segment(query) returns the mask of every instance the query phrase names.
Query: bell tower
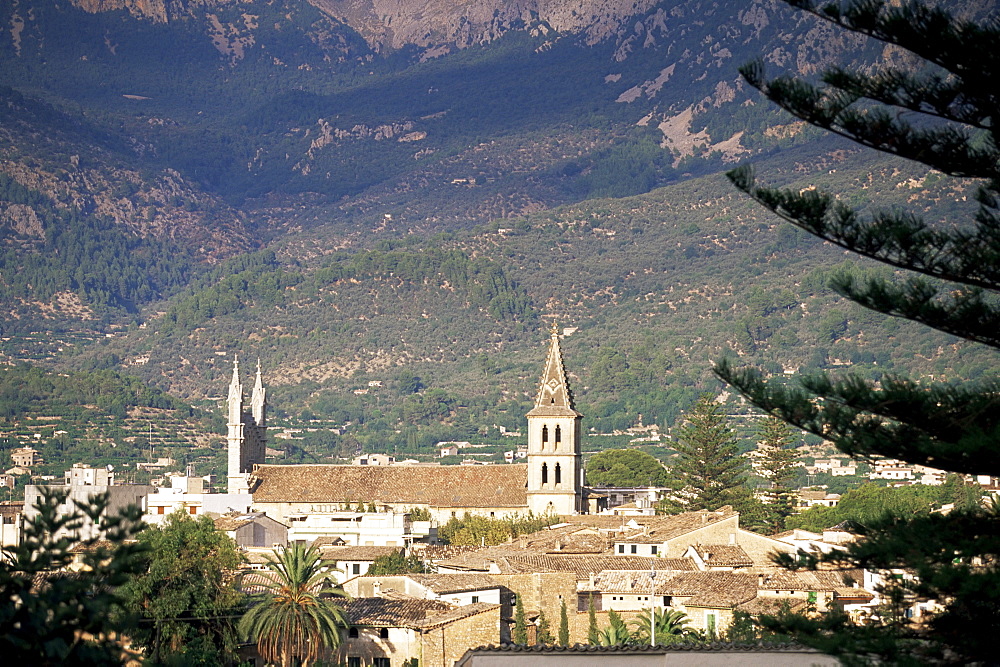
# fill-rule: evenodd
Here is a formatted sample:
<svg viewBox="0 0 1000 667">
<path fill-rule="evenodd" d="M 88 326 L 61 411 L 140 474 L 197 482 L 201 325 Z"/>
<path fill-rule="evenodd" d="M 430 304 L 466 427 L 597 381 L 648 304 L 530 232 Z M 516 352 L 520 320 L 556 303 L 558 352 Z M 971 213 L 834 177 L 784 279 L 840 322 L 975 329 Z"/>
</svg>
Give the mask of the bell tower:
<svg viewBox="0 0 1000 667">
<path fill-rule="evenodd" d="M 243 387 L 240 381 L 238 359 L 234 358 L 233 376 L 229 388 L 227 403 L 227 460 L 228 494 L 249 493 L 249 476 L 255 464 L 264 462 L 266 441 L 266 391 L 263 386 L 259 359 L 249 411 L 245 410 L 243 398 Z"/>
<path fill-rule="evenodd" d="M 584 480 L 580 447 L 582 415 L 574 409 L 570 390 L 564 369 L 558 331 L 554 324 L 551 330 L 549 351 L 534 408 L 527 413 L 528 431 L 528 467 L 527 494 L 528 510 L 537 515 L 552 513 L 563 515 L 576 514 L 583 510 L 582 492 Z"/>
</svg>

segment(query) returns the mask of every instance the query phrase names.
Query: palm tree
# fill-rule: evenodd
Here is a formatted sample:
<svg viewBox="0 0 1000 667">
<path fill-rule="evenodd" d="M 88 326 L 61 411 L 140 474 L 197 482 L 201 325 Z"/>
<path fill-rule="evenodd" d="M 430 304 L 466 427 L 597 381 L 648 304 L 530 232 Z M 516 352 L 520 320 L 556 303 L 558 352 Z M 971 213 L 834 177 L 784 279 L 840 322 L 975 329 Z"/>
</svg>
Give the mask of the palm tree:
<svg viewBox="0 0 1000 667">
<path fill-rule="evenodd" d="M 610 610 L 608 616 L 609 625 L 599 631 L 598 636 L 598 643 L 602 646 L 609 646 L 626 645 L 633 642 L 633 636 L 629 631 L 626 623 L 616 611 Z"/>
<path fill-rule="evenodd" d="M 242 635 L 256 638 L 259 652 L 266 661 L 288 667 L 297 664 L 307 667 L 327 650 L 337 649 L 341 642 L 341 628 L 348 625 L 344 610 L 330 598 L 347 596 L 341 588 L 333 585 L 322 568 L 319 552 L 313 547 L 296 544 L 282 551 L 275 550 L 274 556 L 268 556 L 268 568 L 272 574 L 269 581 L 263 584 L 266 589 L 239 622 L 238 629 Z"/>
<path fill-rule="evenodd" d="M 653 616 L 653 623 L 655 634 L 655 644 L 673 644 L 689 637 L 692 630 L 686 627 L 691 620 L 684 612 L 670 609 L 655 609 Z M 636 618 L 633 622 L 634 626 L 634 637 L 639 644 L 650 644 L 650 623 L 648 614 Z"/>
</svg>

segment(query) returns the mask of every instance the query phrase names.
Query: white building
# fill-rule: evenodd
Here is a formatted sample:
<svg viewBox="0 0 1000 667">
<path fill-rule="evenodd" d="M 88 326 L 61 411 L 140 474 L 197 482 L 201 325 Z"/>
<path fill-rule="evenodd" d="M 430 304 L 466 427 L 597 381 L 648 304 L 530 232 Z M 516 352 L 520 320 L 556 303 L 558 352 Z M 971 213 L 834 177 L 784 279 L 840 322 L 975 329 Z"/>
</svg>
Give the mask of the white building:
<svg viewBox="0 0 1000 667">
<path fill-rule="evenodd" d="M 181 511 L 191 516 L 199 516 L 203 514 L 218 516 L 232 512 L 249 513 L 252 503 L 252 496 L 248 493 L 237 493 L 215 494 L 207 492 L 204 479 L 199 477 L 174 476 L 170 478 L 171 486 L 159 489 L 146 497 L 144 507 L 144 520 L 151 525 L 159 525 L 165 521 L 166 516 L 176 511 Z"/>
<path fill-rule="evenodd" d="M 284 519 L 288 526 L 288 541 L 310 544 L 318 538 L 333 538 L 345 545 L 356 546 L 378 546 L 403 547 L 429 536 L 432 523 L 428 521 L 411 521 L 408 514 L 394 511 L 376 512 L 364 512 L 345 510 L 334 504 L 314 504 L 302 511 L 286 515 Z"/>
</svg>

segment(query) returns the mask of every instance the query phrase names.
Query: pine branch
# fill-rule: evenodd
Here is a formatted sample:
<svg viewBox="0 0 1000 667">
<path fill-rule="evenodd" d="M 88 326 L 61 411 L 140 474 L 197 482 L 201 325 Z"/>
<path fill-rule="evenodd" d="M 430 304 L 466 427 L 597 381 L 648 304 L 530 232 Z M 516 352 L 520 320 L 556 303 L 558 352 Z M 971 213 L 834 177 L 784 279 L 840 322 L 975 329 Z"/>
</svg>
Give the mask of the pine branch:
<svg viewBox="0 0 1000 667">
<path fill-rule="evenodd" d="M 823 72 L 822 79 L 827 84 L 856 98 L 864 98 L 953 122 L 989 130 L 992 114 L 983 111 L 963 82 L 934 73 L 923 75 L 916 75 L 894 68 L 886 68 L 873 75 L 863 75 L 838 67 L 831 67 Z"/>
<path fill-rule="evenodd" d="M 997 218 L 989 211 L 980 209 L 982 222 L 972 232 L 956 229 L 933 229 L 920 218 L 908 213 L 879 211 L 865 218 L 828 194 L 815 191 L 798 192 L 757 186 L 752 167 L 743 166 L 726 173 L 727 177 L 740 189 L 781 218 L 823 239 L 846 249 L 896 267 L 914 271 L 937 278 L 994 291 L 1000 290 L 1000 226 L 989 224 Z"/>
<path fill-rule="evenodd" d="M 924 386 L 902 378 L 885 378 L 880 389 L 853 375 L 835 382 L 824 376 L 810 376 L 800 381 L 806 391 L 779 386 L 764 380 L 759 372 L 753 369 L 736 370 L 725 359 L 715 364 L 715 375 L 733 386 L 763 411 L 832 442 L 841 451 L 856 457 L 882 456 L 967 474 L 1000 474 L 1000 451 L 995 444 L 1000 438 L 1000 384 L 994 383 L 978 390 L 938 385 Z"/>
<path fill-rule="evenodd" d="M 951 291 L 945 301 L 939 299 L 941 288 L 921 278 L 911 278 L 899 286 L 880 279 L 870 279 L 862 284 L 857 282 L 854 276 L 844 274 L 833 277 L 829 285 L 838 293 L 866 308 L 888 315 L 918 322 L 943 332 L 969 340 L 1000 348 L 1000 312 L 994 304 L 987 301 L 982 290 L 973 288 L 961 291 Z"/>
<path fill-rule="evenodd" d="M 841 3 L 822 4 L 811 0 L 785 0 L 788 4 L 852 32 L 863 34 L 883 42 L 901 47 L 936 65 L 965 79 L 970 88 L 979 90 L 993 99 L 1000 88 L 997 84 L 1000 69 L 995 46 L 1000 38 L 1000 21 L 995 17 L 980 23 L 957 20 L 941 7 L 930 7 L 918 2 L 890 3 L 883 0 L 860 0 L 843 7 Z"/>
<path fill-rule="evenodd" d="M 963 177 L 998 179 L 998 154 L 993 146 L 978 147 L 972 143 L 972 136 L 966 128 L 952 125 L 919 128 L 900 115 L 890 113 L 884 108 L 851 109 L 862 93 L 834 88 L 824 88 L 790 76 L 782 76 L 769 80 L 764 75 L 764 64 L 759 60 L 742 66 L 739 71 L 750 84 L 758 89 L 769 99 L 790 113 L 811 124 L 870 148 L 923 163 L 949 175 Z"/>
</svg>

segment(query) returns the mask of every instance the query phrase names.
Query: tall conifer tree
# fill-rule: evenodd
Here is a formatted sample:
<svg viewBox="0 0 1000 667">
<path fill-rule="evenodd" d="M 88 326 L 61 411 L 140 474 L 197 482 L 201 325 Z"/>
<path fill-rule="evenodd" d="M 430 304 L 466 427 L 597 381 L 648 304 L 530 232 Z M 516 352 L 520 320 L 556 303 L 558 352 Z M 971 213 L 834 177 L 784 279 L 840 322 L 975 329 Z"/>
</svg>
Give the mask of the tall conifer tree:
<svg viewBox="0 0 1000 667">
<path fill-rule="evenodd" d="M 830 67 L 815 84 L 791 76 L 766 77 L 762 61 L 741 69 L 744 78 L 772 101 L 811 124 L 877 150 L 917 161 L 950 176 L 978 180 L 978 210 L 969 220 L 929 222 L 907 211 L 856 212 L 828 193 L 758 187 L 749 168 L 740 168 L 729 174 L 736 186 L 785 220 L 838 246 L 909 272 L 890 281 L 839 275 L 831 284 L 840 294 L 874 311 L 915 321 L 974 343 L 1000 348 L 1000 311 L 995 304 L 1000 288 L 1000 158 L 997 111 L 1000 100 L 1000 22 L 996 16 L 976 21 L 957 19 L 943 9 L 916 2 L 855 1 L 848 4 L 785 0 L 837 26 L 905 49 L 922 61 L 912 67 L 885 65 L 873 73 Z M 901 592 L 938 600 L 946 607 L 921 629 L 892 614 L 873 626 L 853 627 L 843 618 L 828 617 L 820 623 L 795 622 L 798 637 L 829 650 L 853 656 L 878 656 L 890 662 L 995 661 L 995 638 L 1000 632 L 1000 575 L 996 567 L 1000 544 L 1000 517 L 996 511 L 958 511 L 948 515 L 872 522 L 862 543 L 819 560 L 884 571 L 903 567 L 917 576 Z M 884 456 L 961 473 L 1000 475 L 1000 386 L 995 377 L 978 383 L 932 382 L 887 375 L 878 384 L 853 375 L 836 378 L 820 374 L 805 378 L 799 390 L 764 380 L 758 372 L 719 362 L 716 372 L 768 413 L 834 442 L 841 451 L 859 457 Z"/>
<path fill-rule="evenodd" d="M 759 472 L 771 484 L 766 493 L 768 521 L 772 529 L 781 530 L 784 526 L 784 520 L 793 513 L 794 505 L 792 482 L 796 475 L 795 469 L 798 463 L 798 453 L 792 445 L 794 441 L 791 430 L 787 423 L 769 415 L 765 417 L 758 423 L 756 435 L 758 442 L 760 456 L 758 460 Z"/>
<path fill-rule="evenodd" d="M 746 463 L 739 454 L 736 438 L 718 404 L 707 394 L 700 397 L 693 409 L 685 418 L 685 425 L 680 429 L 674 449 L 680 454 L 671 471 L 679 482 L 679 500 L 665 503 L 664 508 L 668 511 L 687 511 L 703 509 L 713 510 L 733 500 L 734 492 L 742 487 L 745 475 Z"/>
</svg>

